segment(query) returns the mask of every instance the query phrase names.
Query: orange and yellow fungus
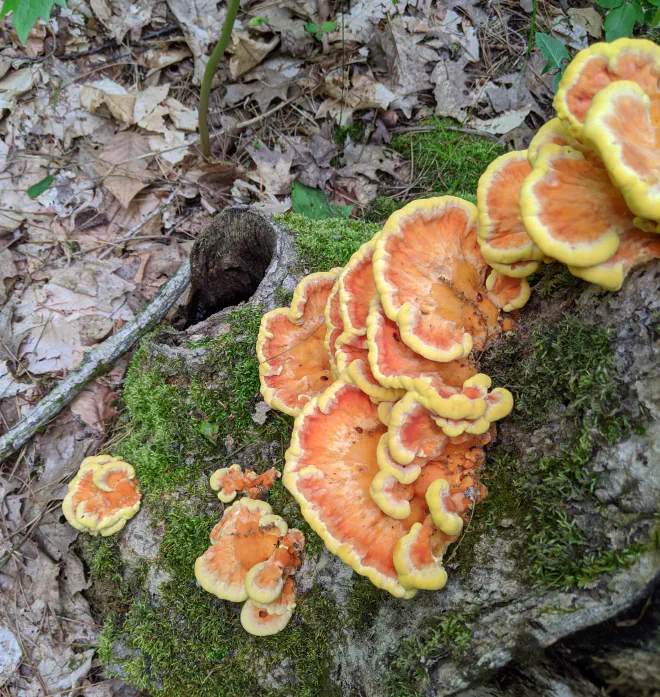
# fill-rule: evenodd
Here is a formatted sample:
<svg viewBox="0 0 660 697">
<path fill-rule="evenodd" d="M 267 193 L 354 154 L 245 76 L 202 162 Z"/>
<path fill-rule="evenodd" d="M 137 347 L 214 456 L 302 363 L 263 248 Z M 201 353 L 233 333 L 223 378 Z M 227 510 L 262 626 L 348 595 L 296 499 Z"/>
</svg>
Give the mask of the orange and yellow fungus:
<svg viewBox="0 0 660 697">
<path fill-rule="evenodd" d="M 499 157 L 490 164 L 479 180 L 477 191 L 477 204 L 479 212 L 479 225 L 478 240 L 483 257 L 488 263 L 493 262 L 508 264 L 524 261 L 539 261 L 545 256 L 529 236 L 523 224 L 518 200 L 523 182 L 532 170 L 528 160 L 527 151 L 513 151 Z"/>
<path fill-rule="evenodd" d="M 373 477 L 370 487 L 370 495 L 373 500 L 383 512 L 395 519 L 400 520 L 404 520 L 410 516 L 411 508 L 410 501 L 413 497 L 413 491 L 410 485 L 402 484 L 391 474 L 385 471 L 381 470 Z"/>
<path fill-rule="evenodd" d="M 338 278 L 339 296 L 339 306 L 345 334 L 349 336 L 353 335 L 364 336 L 367 330 L 367 317 L 369 309 L 369 303 L 376 290 L 373 273 L 372 264 L 376 236 L 359 248 L 353 255 Z"/>
<path fill-rule="evenodd" d="M 586 117 L 595 96 L 610 84 L 617 81 L 631 81 L 637 83 L 651 101 L 651 115 L 654 123 L 660 125 L 660 47 L 648 40 L 622 38 L 610 43 L 596 43 L 578 53 L 567 68 L 560 82 L 554 101 L 554 105 L 559 118 L 566 123 L 573 137 L 581 138 Z"/>
<path fill-rule="evenodd" d="M 420 475 L 422 466 L 425 462 L 425 458 L 418 458 L 416 463 L 414 457 L 409 464 L 402 465 L 393 458 L 389 448 L 389 433 L 384 433 L 380 438 L 377 449 L 377 462 L 380 472 L 384 473 L 393 477 L 402 484 L 409 484 L 415 481 Z M 444 448 L 444 441 L 441 446 Z M 441 452 L 440 446 L 438 446 Z"/>
<path fill-rule="evenodd" d="M 536 261 L 522 261 L 509 264 L 502 264 L 495 262 L 490 262 L 491 267 L 503 275 L 513 278 L 526 278 L 540 269 L 542 265 L 542 262 Z"/>
<path fill-rule="evenodd" d="M 426 492 L 425 497 L 430 510 L 433 521 L 437 528 L 442 532 L 450 536 L 457 536 L 461 533 L 463 526 L 463 520 L 460 515 L 456 512 L 456 507 L 450 495 L 450 483 L 446 480 L 441 478 L 433 481 L 429 486 Z"/>
<path fill-rule="evenodd" d="M 238 602 L 245 601 L 248 597 L 246 586 L 247 574 L 254 566 L 269 559 L 277 549 L 282 539 L 288 532 L 285 522 L 278 516 L 272 515 L 272 509 L 267 503 L 243 497 L 224 512 L 223 518 L 210 534 L 211 545 L 203 555 L 195 561 L 195 575 L 199 583 L 204 589 L 222 599 Z"/>
<path fill-rule="evenodd" d="M 385 514 L 370 496 L 370 484 L 379 470 L 377 459 L 378 442 L 386 429 L 378 417 L 378 407 L 356 386 L 339 381 L 304 407 L 295 424 L 290 447 L 286 454 L 283 483 L 296 499 L 306 520 L 322 539 L 330 552 L 337 555 L 358 573 L 367 577 L 377 586 L 398 597 L 411 597 L 414 593 L 400 584 L 393 561 L 394 549 L 399 539 L 408 533 L 414 523 L 423 521 L 428 512 L 424 500 L 417 497 L 410 502 L 411 512 L 405 520 L 397 520 Z"/>
<path fill-rule="evenodd" d="M 568 128 L 562 124 L 561 118 L 553 118 L 542 126 L 537 132 L 530 142 L 527 152 L 528 162 L 533 168 L 541 148 L 547 145 L 569 146 L 582 152 L 587 155 L 588 149 L 581 141 L 571 136 Z"/>
<path fill-rule="evenodd" d="M 402 341 L 399 328 L 396 323 L 388 318 L 384 312 L 378 295 L 374 295 L 371 301 L 367 323 L 368 327 L 367 334 L 368 358 L 373 374 L 380 384 L 388 387 L 407 390 L 413 389 L 416 378 L 438 374 L 450 386 L 461 386 L 463 382 L 475 374 L 475 370 L 467 359 L 456 360 L 449 363 L 444 363 L 430 360 L 418 354 Z"/>
<path fill-rule="evenodd" d="M 240 465 L 234 464 L 229 467 L 216 470 L 211 476 L 209 482 L 212 489 L 218 492 L 218 498 L 224 503 L 229 503 L 235 499 L 238 492 L 246 492 L 249 498 L 263 498 L 274 483 L 281 475 L 276 469 L 272 468 L 260 475 L 251 470 L 243 471 Z"/>
<path fill-rule="evenodd" d="M 139 510 L 141 496 L 133 467 L 119 458 L 106 455 L 85 458 L 75 478 L 69 483 L 68 490 L 62 504 L 62 510 L 68 522 L 78 530 L 88 532 L 93 535 L 109 536 L 121 530 L 125 525 Z"/>
<path fill-rule="evenodd" d="M 377 238 L 373 261 L 374 280 L 386 315 L 398 325 L 402 341 L 419 354 L 434 361 L 447 362 L 467 356 L 473 347 L 481 350 L 492 335 L 497 334 L 498 311 L 486 296 L 485 281 L 489 268 L 480 253 L 477 241 L 477 209 L 473 204 L 455 197 L 445 196 L 410 203 L 392 215 Z"/>
<path fill-rule="evenodd" d="M 468 418 L 454 419 L 438 416 L 433 416 L 435 422 L 446 435 L 453 438 L 460 436 L 465 433 L 473 435 L 481 435 L 487 433 L 494 422 L 507 416 L 513 408 L 513 398 L 510 392 L 504 388 L 495 388 L 485 397 L 486 409 L 482 416 L 475 418 Z"/>
<path fill-rule="evenodd" d="M 660 122 L 654 122 L 652 115 L 652 101 L 637 83 L 621 80 L 611 84 L 596 94 L 586 115 L 582 136 L 593 146 L 600 156 L 614 185 L 620 190 L 630 210 L 638 216 L 652 220 L 660 220 Z"/>
<path fill-rule="evenodd" d="M 493 269 L 486 280 L 486 287 L 488 291 L 488 296 L 495 306 L 506 312 L 511 312 L 524 306 L 528 301 L 531 294 L 531 290 L 526 278 L 513 278 L 505 275 Z"/>
<path fill-rule="evenodd" d="M 339 308 L 339 303 L 338 284 L 335 282 L 328 298 L 324 312 L 325 324 L 325 329 L 324 346 L 329 357 L 332 375 L 334 380 L 338 375 L 335 356 L 337 340 L 343 332 L 343 322 L 340 315 Z"/>
<path fill-rule="evenodd" d="M 611 182 L 605 167 L 595 159 L 586 159 L 583 154 L 569 147 L 546 145 L 540 151 L 532 172 L 523 183 L 520 199 L 521 212 L 526 229 L 535 242 L 547 255 L 568 265 L 579 267 L 592 266 L 607 260 L 617 251 L 621 234 L 635 227 L 634 218 L 621 194 Z"/>
<path fill-rule="evenodd" d="M 314 273 L 306 277 L 297 285 L 290 308 L 279 308 L 265 314 L 262 318 L 256 349 L 260 367 L 261 393 L 268 405 L 290 415 L 297 415 L 303 405 L 326 388 L 332 381 L 330 358 L 324 344 L 326 336 L 325 309 L 330 294 L 340 269 L 334 269 L 330 272 Z"/>
<path fill-rule="evenodd" d="M 442 560 L 446 547 L 452 539 L 440 532 L 433 523 L 431 517 L 427 516 L 424 523 L 415 523 L 408 534 L 401 538 L 396 546 L 394 554 L 394 562 L 401 584 L 406 588 L 415 588 L 427 590 L 441 590 L 447 582 L 447 574 L 442 565 Z"/>
<path fill-rule="evenodd" d="M 616 253 L 606 261 L 594 266 L 579 268 L 569 266 L 569 271 L 574 275 L 609 291 L 616 291 L 620 289 L 626 276 L 630 270 L 653 259 L 660 258 L 660 235 L 652 232 L 645 232 L 641 230 L 630 230 L 622 235 L 620 244 Z"/>
<path fill-rule="evenodd" d="M 271 603 L 265 604 L 249 599 L 244 603 L 240 617 L 243 628 L 249 633 L 255 636 L 268 636 L 278 633 L 286 627 L 292 616 L 296 606 L 295 599 L 295 590 L 293 580 L 289 578 L 284 582 L 282 590 L 276 600 Z"/>
</svg>

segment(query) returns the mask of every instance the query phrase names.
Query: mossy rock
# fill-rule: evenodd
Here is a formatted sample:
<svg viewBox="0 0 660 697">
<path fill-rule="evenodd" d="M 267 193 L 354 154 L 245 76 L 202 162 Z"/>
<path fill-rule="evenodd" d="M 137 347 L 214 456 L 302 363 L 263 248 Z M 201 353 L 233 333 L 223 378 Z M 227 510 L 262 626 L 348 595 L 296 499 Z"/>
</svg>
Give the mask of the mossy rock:
<svg viewBox="0 0 660 697">
<path fill-rule="evenodd" d="M 208 486 L 208 477 L 216 468 L 236 462 L 261 470 L 282 466 L 293 420 L 265 408 L 259 394 L 258 366 L 254 349 L 261 314 L 276 304 L 284 304 L 301 275 L 345 263 L 352 252 L 375 232 L 376 226 L 338 220 L 312 222 L 290 214 L 274 227 L 287 253 L 271 263 L 253 298 L 238 307 L 227 308 L 182 332 L 162 329 L 143 342 L 132 363 L 123 393 L 125 423 L 116 450 L 134 465 L 145 495 L 143 511 L 116 540 L 97 541 L 86 551 L 105 624 L 98 653 L 108 672 L 155 696 L 251 695 L 404 697 L 453 694 L 485 679 L 510 661 L 535 661 L 547 645 L 609 619 L 642 598 L 660 574 L 660 553 L 655 542 L 660 483 L 660 264 L 650 264 L 634 272 L 618 294 L 605 293 L 571 277 L 560 267 L 548 267 L 534 281 L 533 299 L 522 312 L 515 332 L 501 338 L 481 360 L 481 369 L 515 394 L 515 412 L 499 425 L 499 441 L 490 448 L 484 478 L 490 497 L 477 507 L 463 537 L 446 559 L 450 579 L 444 590 L 401 601 L 379 590 L 327 552 L 302 518 L 295 502 L 278 481 L 268 497 L 275 511 L 306 533 L 306 562 L 297 576 L 298 608 L 288 628 L 275 637 L 253 638 L 240 628 L 238 605 L 223 602 L 203 591 L 194 580 L 193 561 L 207 547 L 208 533 L 222 514 L 222 506 Z"/>
</svg>

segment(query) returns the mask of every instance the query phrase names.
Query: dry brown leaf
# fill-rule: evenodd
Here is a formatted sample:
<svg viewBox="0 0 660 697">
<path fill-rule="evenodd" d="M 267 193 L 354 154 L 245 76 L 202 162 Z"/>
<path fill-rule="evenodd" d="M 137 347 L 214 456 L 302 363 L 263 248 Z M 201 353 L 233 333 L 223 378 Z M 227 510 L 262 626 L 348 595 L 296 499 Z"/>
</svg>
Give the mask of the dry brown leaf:
<svg viewBox="0 0 660 697">
<path fill-rule="evenodd" d="M 103 423 L 114 416 L 118 412 L 111 404 L 116 398 L 116 394 L 108 387 L 93 380 L 80 394 L 71 404 L 71 411 L 90 427 L 99 430 L 103 430 Z"/>
<path fill-rule="evenodd" d="M 569 8 L 567 13 L 573 23 L 579 25 L 584 28 L 591 37 L 598 39 L 602 37 L 603 29 L 603 20 L 601 15 L 594 7 L 584 7 L 582 8 Z"/>
<path fill-rule="evenodd" d="M 259 143 L 259 147 L 247 146 L 247 150 L 257 167 L 257 172 L 250 171 L 248 175 L 252 181 L 257 182 L 268 193 L 275 195 L 284 195 L 290 193 L 294 176 L 290 172 L 293 159 L 293 150 L 289 148 L 283 153 L 277 145 L 272 151 L 262 143 Z"/>
<path fill-rule="evenodd" d="M 140 29 L 151 22 L 153 10 L 156 4 L 150 0 L 89 0 L 91 6 L 98 18 L 114 39 L 121 43 L 126 33 L 134 29 Z"/>
<path fill-rule="evenodd" d="M 148 68 L 147 77 L 149 77 L 160 70 L 192 56 L 191 51 L 187 48 L 181 48 L 175 47 L 164 49 L 158 48 L 158 49 L 150 48 L 141 57 L 141 61 L 144 66 Z"/>
<path fill-rule="evenodd" d="M 361 175 L 376 182 L 380 180 L 379 172 L 384 172 L 397 179 L 402 177 L 401 169 L 403 164 L 400 156 L 395 152 L 387 149 L 380 145 L 370 144 L 364 145 L 352 142 L 348 137 L 344 147 L 342 159 L 343 167 L 337 171 L 339 175 L 346 177 Z"/>
<path fill-rule="evenodd" d="M 194 132 L 198 129 L 198 110 L 185 107 L 182 103 L 175 99 L 170 97 L 165 100 L 165 105 L 169 111 L 169 115 L 178 130 Z"/>
<path fill-rule="evenodd" d="M 6 281 L 10 280 L 18 275 L 18 270 L 14 261 L 12 253 L 9 249 L 3 249 L 0 253 L 0 306 L 4 304 L 7 300 L 7 286 Z"/>
<path fill-rule="evenodd" d="M 273 36 L 270 40 L 266 41 L 261 38 L 252 37 L 247 31 L 234 31 L 232 35 L 231 49 L 233 52 L 229 65 L 231 77 L 235 80 L 238 77 L 246 73 L 261 63 L 264 59 L 279 43 L 279 36 Z"/>
<path fill-rule="evenodd" d="M 151 158 L 143 157 L 150 151 L 148 139 L 133 132 L 123 132 L 115 135 L 99 155 L 99 160 L 95 167 L 104 184 L 120 202 L 126 208 L 140 191 L 150 184 L 151 176 L 147 173 L 148 163 Z"/>
<path fill-rule="evenodd" d="M 300 136 L 284 137 L 282 138 L 287 148 L 293 150 L 293 158 L 292 165 L 296 170 L 297 179 L 302 183 L 313 188 L 324 189 L 333 172 L 331 162 L 340 150 L 336 144 L 318 134 L 314 134 L 311 139 L 304 138 Z"/>
<path fill-rule="evenodd" d="M 134 124 L 134 111 L 136 96 L 131 94 L 122 86 L 108 78 L 104 78 L 96 82 L 83 85 L 80 94 L 81 104 L 92 114 L 102 111 L 104 106 L 114 118 L 128 125 Z"/>
</svg>

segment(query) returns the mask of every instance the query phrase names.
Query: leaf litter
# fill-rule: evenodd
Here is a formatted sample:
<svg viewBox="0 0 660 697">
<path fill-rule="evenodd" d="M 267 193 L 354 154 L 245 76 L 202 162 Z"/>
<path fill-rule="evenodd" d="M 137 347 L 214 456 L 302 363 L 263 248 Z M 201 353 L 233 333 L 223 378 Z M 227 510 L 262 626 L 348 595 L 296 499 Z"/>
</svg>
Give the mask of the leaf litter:
<svg viewBox="0 0 660 697">
<path fill-rule="evenodd" d="M 492 6 L 470 0 L 424 3 L 407 0 L 357 0 L 343 13 L 315 0 L 287 0 L 247 5 L 236 24 L 229 49 L 215 77 L 210 116 L 214 160 L 205 163 L 197 149 L 197 100 L 201 77 L 224 20 L 226 2 L 70 0 L 26 34 L 26 18 L 15 10 L 0 26 L 0 434 L 24 417 L 58 380 L 78 365 L 85 353 L 135 317 L 187 257 L 194 240 L 214 212 L 233 203 L 247 203 L 273 214 L 295 208 L 313 217 L 361 216 L 380 194 L 407 199 L 427 192 L 419 189 L 420 171 L 388 146 L 394 136 L 433 116 L 455 118 L 457 127 L 518 147 L 549 113 L 554 75 L 542 72 L 546 61 L 537 48 L 527 54 L 532 7 L 510 0 Z M 98 452 L 118 417 L 116 395 L 128 363 L 128 355 L 107 375 L 90 383 L 70 406 L 16 456 L 0 465 L 0 632 L 0 688 L 20 697 L 42 694 L 75 694 L 77 686 L 95 697 L 136 694 L 119 682 L 100 679 L 92 647 L 100 629 L 86 595 L 90 583 L 74 550 L 78 532 L 60 521 L 58 503 L 83 457 Z M 573 50 L 602 35 L 602 17 L 591 8 L 562 9 L 558 3 L 539 3 L 536 27 Z M 29 4 L 41 10 L 51 1 Z"/>
</svg>

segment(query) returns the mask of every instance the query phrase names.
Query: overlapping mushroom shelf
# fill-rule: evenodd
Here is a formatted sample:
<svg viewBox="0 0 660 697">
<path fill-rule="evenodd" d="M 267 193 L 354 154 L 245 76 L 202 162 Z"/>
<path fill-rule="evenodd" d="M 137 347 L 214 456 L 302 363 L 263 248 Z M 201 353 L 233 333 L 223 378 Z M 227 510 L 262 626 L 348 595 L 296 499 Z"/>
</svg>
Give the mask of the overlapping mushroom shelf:
<svg viewBox="0 0 660 697">
<path fill-rule="evenodd" d="M 487 494 L 480 482 L 485 447 L 495 434 L 495 422 L 512 411 L 512 395 L 478 371 L 475 358 L 503 332 L 514 327 L 515 314 L 531 297 L 527 277 L 547 263 L 563 262 L 574 275 L 609 290 L 619 290 L 630 269 L 660 255 L 660 48 L 647 41 L 622 39 L 609 44 L 596 44 L 579 54 L 565 72 L 554 102 L 558 115 L 539 130 L 527 150 L 507 153 L 490 164 L 478 183 L 477 206 L 450 195 L 413 202 L 392 215 L 382 230 L 354 254 L 345 267 L 304 277 L 296 290 L 291 307 L 272 311 L 263 318 L 257 346 L 262 394 L 269 405 L 296 417 L 282 481 L 297 500 L 307 521 L 333 552 L 376 585 L 399 597 L 410 598 L 420 589 L 441 589 L 447 580 L 441 561 L 449 545 L 458 539 L 472 507 Z"/>
</svg>

